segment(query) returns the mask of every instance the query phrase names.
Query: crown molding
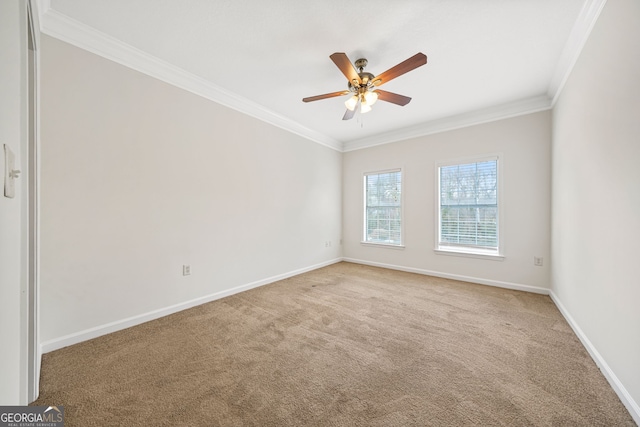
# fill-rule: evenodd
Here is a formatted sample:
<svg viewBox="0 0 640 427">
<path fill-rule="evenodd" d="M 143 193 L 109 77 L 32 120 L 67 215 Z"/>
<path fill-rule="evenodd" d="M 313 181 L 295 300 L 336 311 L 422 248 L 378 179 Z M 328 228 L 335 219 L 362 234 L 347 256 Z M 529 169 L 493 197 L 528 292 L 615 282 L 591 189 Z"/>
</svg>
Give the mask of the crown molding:
<svg viewBox="0 0 640 427">
<path fill-rule="evenodd" d="M 50 10 L 51 0 L 29 0 L 32 6 L 37 13 L 38 17 L 38 23 L 40 30 L 42 27 L 43 16 L 46 12 Z"/>
<path fill-rule="evenodd" d="M 605 5 L 607 0 L 587 0 L 574 24 L 557 64 L 549 86 L 547 94 L 552 101 L 552 106 L 556 104 L 557 99 L 563 88 L 601 12 Z"/>
<path fill-rule="evenodd" d="M 50 0 L 42 0 L 39 7 L 41 32 L 48 35 L 152 77 L 273 125 L 335 150 L 342 151 L 342 143 L 330 137 L 301 125 L 294 121 L 272 111 L 259 104 L 237 95 L 202 78 L 142 51 L 50 8 Z"/>
<path fill-rule="evenodd" d="M 349 141 L 344 144 L 344 152 L 357 150 L 399 141 L 457 129 L 533 113 L 551 109 L 551 100 L 545 95 L 541 95 L 474 111 L 430 121 L 413 126 L 360 139 Z"/>
</svg>

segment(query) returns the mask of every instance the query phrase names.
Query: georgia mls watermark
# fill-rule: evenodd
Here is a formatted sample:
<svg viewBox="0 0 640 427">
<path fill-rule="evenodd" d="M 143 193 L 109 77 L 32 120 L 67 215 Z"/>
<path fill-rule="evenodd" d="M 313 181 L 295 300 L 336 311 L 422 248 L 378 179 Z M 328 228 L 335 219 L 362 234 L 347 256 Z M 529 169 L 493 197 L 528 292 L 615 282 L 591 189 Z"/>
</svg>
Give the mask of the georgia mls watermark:
<svg viewBox="0 0 640 427">
<path fill-rule="evenodd" d="M 0 427 L 64 427 L 64 406 L 0 406 Z"/>
</svg>

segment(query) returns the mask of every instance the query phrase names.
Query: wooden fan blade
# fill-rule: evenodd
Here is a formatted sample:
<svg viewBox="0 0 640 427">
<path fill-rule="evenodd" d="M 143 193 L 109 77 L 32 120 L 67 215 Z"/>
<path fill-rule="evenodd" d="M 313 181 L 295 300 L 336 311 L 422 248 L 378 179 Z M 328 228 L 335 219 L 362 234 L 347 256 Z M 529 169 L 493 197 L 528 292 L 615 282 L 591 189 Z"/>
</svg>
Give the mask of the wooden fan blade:
<svg viewBox="0 0 640 427">
<path fill-rule="evenodd" d="M 329 56 L 332 60 L 344 75 L 345 75 L 349 82 L 356 86 L 360 84 L 361 80 L 356 69 L 348 58 L 345 53 L 337 52 Z"/>
<path fill-rule="evenodd" d="M 351 93 L 350 91 L 346 90 L 342 91 L 336 92 L 309 97 L 303 98 L 302 102 L 310 102 L 325 99 L 339 96 L 344 95 Z"/>
<path fill-rule="evenodd" d="M 353 110 L 349 110 L 348 107 L 342 119 L 343 120 L 349 120 L 353 118 L 356 112 L 360 107 L 361 106 L 361 102 L 358 98 L 358 100 Z"/>
<path fill-rule="evenodd" d="M 345 113 L 342 119 L 343 120 L 349 120 L 353 118 L 355 114 L 356 110 L 356 108 L 353 109 L 355 110 L 352 110 L 346 109 Z"/>
<path fill-rule="evenodd" d="M 400 63 L 388 70 L 375 77 L 373 81 L 374 86 L 379 86 L 390 81 L 391 80 L 412 70 L 426 64 L 427 62 L 427 57 L 423 53 L 419 53 Z"/>
<path fill-rule="evenodd" d="M 411 101 L 412 98 L 378 89 L 374 91 L 378 94 L 378 99 L 381 100 L 403 106 L 407 104 Z"/>
</svg>

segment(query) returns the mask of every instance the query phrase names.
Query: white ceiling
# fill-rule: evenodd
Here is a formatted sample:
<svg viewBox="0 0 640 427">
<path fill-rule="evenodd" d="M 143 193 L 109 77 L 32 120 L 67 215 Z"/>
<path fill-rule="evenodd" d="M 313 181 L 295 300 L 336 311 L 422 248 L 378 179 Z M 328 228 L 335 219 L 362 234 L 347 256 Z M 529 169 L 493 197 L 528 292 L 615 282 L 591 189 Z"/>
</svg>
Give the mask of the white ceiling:
<svg viewBox="0 0 640 427">
<path fill-rule="evenodd" d="M 438 129 L 549 108 L 594 21 L 604 0 L 376 0 L 263 1 L 229 0 L 40 0 L 41 31 L 153 75 L 338 149 L 375 144 L 431 132 Z M 371 112 L 342 122 L 345 96 L 304 104 L 301 98 L 346 89 L 346 79 L 329 58 L 333 52 L 345 52 L 352 61 L 364 56 L 370 61 L 366 70 L 376 75 L 419 52 L 426 53 L 429 63 L 388 83 L 383 89 L 413 98 L 405 107 L 378 101 Z"/>
</svg>

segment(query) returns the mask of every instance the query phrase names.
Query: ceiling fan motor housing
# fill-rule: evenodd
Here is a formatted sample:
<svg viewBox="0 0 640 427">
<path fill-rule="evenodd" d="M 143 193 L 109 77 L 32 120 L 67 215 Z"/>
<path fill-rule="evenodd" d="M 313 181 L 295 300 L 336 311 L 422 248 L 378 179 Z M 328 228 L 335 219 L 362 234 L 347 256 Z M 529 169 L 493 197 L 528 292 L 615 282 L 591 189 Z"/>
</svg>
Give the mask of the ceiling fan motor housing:
<svg viewBox="0 0 640 427">
<path fill-rule="evenodd" d="M 354 64 L 356 68 L 359 71 L 358 74 L 360 78 L 360 82 L 356 82 L 355 79 L 347 83 L 349 90 L 353 92 L 357 92 L 361 93 L 365 91 L 370 87 L 375 76 L 368 72 L 363 71 L 368 64 L 368 60 L 364 58 L 361 58 L 356 60 Z"/>
<path fill-rule="evenodd" d="M 353 82 L 348 82 L 348 89 L 353 92 L 357 92 L 361 89 L 367 89 L 371 87 L 374 76 L 373 74 L 366 72 L 358 73 L 362 83 L 355 82 L 355 78 Z"/>
</svg>

